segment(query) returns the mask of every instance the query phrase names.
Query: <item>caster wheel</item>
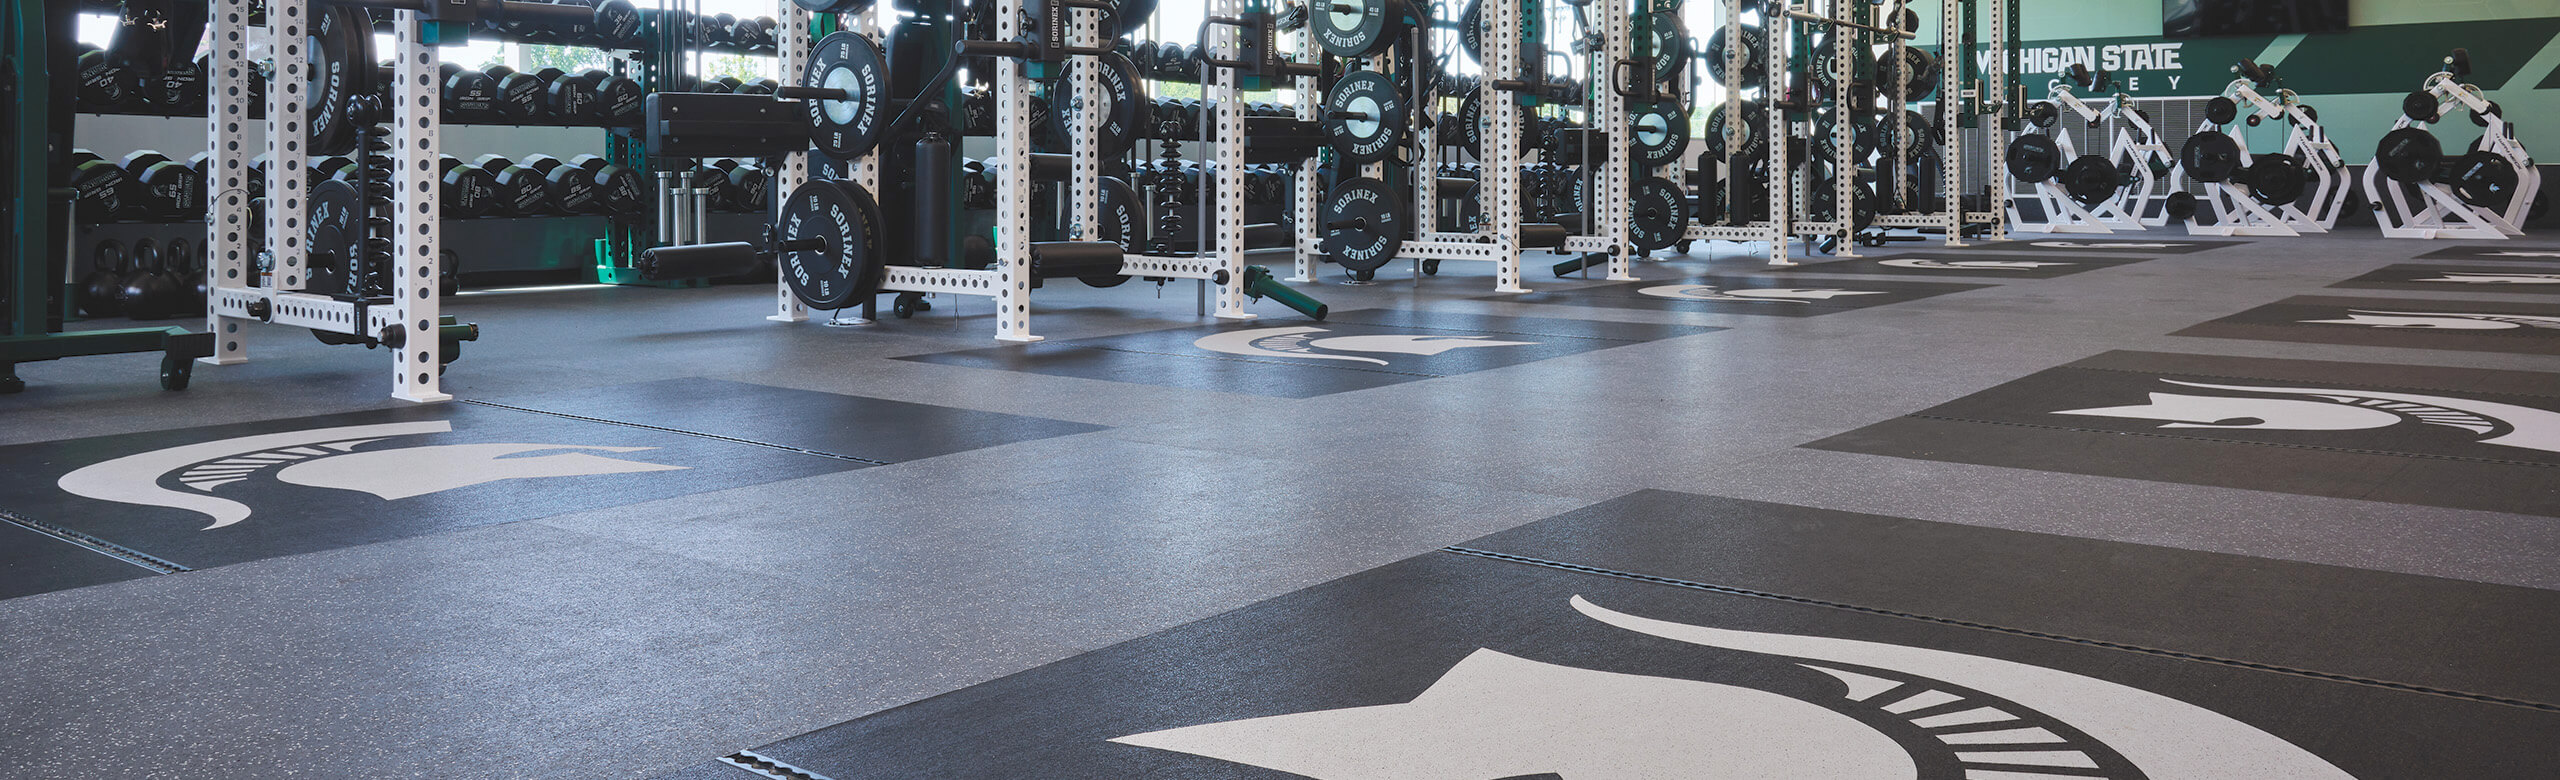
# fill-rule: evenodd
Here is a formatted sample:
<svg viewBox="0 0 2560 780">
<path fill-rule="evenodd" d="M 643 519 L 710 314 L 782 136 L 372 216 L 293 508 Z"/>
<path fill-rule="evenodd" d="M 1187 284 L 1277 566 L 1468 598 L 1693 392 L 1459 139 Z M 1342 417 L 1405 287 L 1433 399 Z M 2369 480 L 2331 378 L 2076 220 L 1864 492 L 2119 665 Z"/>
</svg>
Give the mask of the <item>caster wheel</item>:
<svg viewBox="0 0 2560 780">
<path fill-rule="evenodd" d="M 22 378 L 12 375 L 0 376 L 0 394 L 13 394 L 21 392 L 25 389 L 26 384 Z"/>
<path fill-rule="evenodd" d="M 189 361 L 182 359 L 173 361 L 164 358 L 159 377 L 161 387 L 167 391 L 181 391 L 187 388 L 191 379 L 192 366 Z"/>
<path fill-rule="evenodd" d="M 1374 270 L 1356 271 L 1351 275 L 1355 281 L 1367 282 L 1374 280 Z"/>
<path fill-rule="evenodd" d="M 1422 261 L 1421 268 L 1422 272 L 1426 275 L 1436 275 L 1440 267 L 1440 261 L 1436 259 L 1427 259 Z"/>
</svg>

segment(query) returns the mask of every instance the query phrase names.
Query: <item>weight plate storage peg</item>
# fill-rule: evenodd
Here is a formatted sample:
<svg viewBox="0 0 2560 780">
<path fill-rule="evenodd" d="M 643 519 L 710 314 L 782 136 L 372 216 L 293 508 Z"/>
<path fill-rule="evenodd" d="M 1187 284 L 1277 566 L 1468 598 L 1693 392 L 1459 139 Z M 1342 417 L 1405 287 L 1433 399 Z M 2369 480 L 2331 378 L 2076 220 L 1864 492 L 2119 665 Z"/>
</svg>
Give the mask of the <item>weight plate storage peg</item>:
<svg viewBox="0 0 2560 780">
<path fill-rule="evenodd" d="M 1639 251 L 1647 253 L 1671 247 L 1684 238 L 1686 225 L 1685 195 L 1675 183 L 1669 180 L 1648 176 L 1642 176 L 1633 180 L 1629 189 L 1630 208 L 1629 237 Z"/>
<path fill-rule="evenodd" d="M 2379 143 L 2376 154 L 2376 163 L 2388 179 L 2405 183 L 2418 183 L 2430 180 L 2444 159 L 2441 142 L 2424 128 L 2404 127 L 2388 132 Z"/>
<path fill-rule="evenodd" d="M 1325 98 L 1322 124 L 1333 149 L 1350 163 L 1363 164 L 1384 160 L 1395 153 L 1403 144 L 1407 121 L 1404 96 L 1391 78 L 1382 73 L 1363 71 L 1349 74 L 1336 82 Z"/>
<path fill-rule="evenodd" d="M 1325 5 L 1310 14 L 1310 27 L 1318 42 L 1329 53 L 1340 58 L 1364 58 L 1381 54 L 1402 39 L 1410 15 L 1404 0 L 1322 0 Z"/>
<path fill-rule="evenodd" d="M 2181 166 L 2190 177 L 2201 182 L 2212 183 L 2230 180 L 2242 168 L 2241 152 L 2237 142 L 2227 134 L 2211 130 L 2199 132 L 2189 138 L 2180 151 Z"/>
<path fill-rule="evenodd" d="M 2071 198 L 2085 207 L 2094 207 L 2112 197 L 2121 185 L 2120 172 L 2105 156 L 2084 153 L 2071 162 L 2061 173 L 2061 184 Z"/>
<path fill-rule="evenodd" d="M 1648 168 L 1656 167 L 1676 161 L 1685 153 L 1689 140 L 1687 108 L 1674 100 L 1631 108 L 1630 148 L 1637 163 Z"/>
<path fill-rule="evenodd" d="M 2019 136 L 2011 142 L 2006 153 L 2006 165 L 2010 173 L 2022 182 L 2033 183 L 2047 181 L 2055 176 L 2061 164 L 2059 147 L 2050 136 L 2040 133 L 2027 133 Z"/>
<path fill-rule="evenodd" d="M 1321 248 L 1330 260 L 1354 272 L 1371 272 L 1383 266 L 1400 252 L 1403 236 L 1403 221 L 1398 212 L 1398 196 L 1385 182 L 1365 177 L 1348 179 L 1337 184 L 1327 193 L 1323 206 L 1324 234 Z"/>
<path fill-rule="evenodd" d="M 843 98 L 805 101 L 815 148 L 831 159 L 849 162 L 876 148 L 882 130 L 886 72 L 885 56 L 879 46 L 866 37 L 850 31 L 838 31 L 821 40 L 815 48 L 809 65 L 803 74 L 800 86 L 839 90 L 844 94 Z"/>
<path fill-rule="evenodd" d="M 793 190 L 783 205 L 775 229 L 781 244 L 775 258 L 781 277 L 805 305 L 818 310 L 839 310 L 876 294 L 884 276 L 879 245 L 881 218 L 876 201 L 859 185 L 846 180 L 814 179 Z"/>
</svg>

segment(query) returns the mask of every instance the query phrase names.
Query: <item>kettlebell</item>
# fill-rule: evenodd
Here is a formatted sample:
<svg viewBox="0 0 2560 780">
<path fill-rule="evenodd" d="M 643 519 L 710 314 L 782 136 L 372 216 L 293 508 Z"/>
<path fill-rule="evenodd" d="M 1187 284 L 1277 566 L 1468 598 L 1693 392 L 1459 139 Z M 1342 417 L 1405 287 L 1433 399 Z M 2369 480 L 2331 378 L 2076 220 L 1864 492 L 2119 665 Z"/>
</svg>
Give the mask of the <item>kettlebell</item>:
<svg viewBox="0 0 2560 780">
<path fill-rule="evenodd" d="M 83 315 L 92 318 L 102 318 L 116 315 L 121 310 L 117 300 L 122 290 L 122 271 L 128 259 L 122 243 L 113 239 L 105 239 L 98 242 L 94 250 L 92 268 L 78 289 L 78 306 Z"/>
<path fill-rule="evenodd" d="M 166 275 L 176 288 L 179 302 L 178 314 L 182 316 L 202 315 L 205 311 L 209 295 L 204 259 L 201 250 L 191 252 L 189 242 L 183 238 L 171 239 L 164 254 L 171 270 Z"/>
<path fill-rule="evenodd" d="M 165 259 L 156 244 L 147 239 L 136 241 L 130 265 L 132 269 L 125 277 L 120 302 L 129 318 L 140 320 L 164 319 L 176 315 L 179 307 L 179 291 L 166 272 Z"/>
</svg>

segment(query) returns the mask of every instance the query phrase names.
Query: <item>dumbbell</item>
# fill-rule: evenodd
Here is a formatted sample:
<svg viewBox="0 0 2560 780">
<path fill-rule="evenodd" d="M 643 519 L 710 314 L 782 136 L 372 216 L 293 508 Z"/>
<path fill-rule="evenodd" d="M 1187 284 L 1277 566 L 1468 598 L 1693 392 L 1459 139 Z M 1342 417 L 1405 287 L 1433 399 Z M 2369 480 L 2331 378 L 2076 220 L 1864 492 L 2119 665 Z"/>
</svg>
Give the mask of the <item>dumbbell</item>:
<svg viewBox="0 0 2560 780">
<path fill-rule="evenodd" d="M 504 66 L 491 66 L 484 71 L 494 82 L 495 101 L 493 105 L 495 122 L 512 124 L 531 124 L 545 121 L 547 114 L 546 84 L 537 76 L 517 72 Z"/>
<path fill-rule="evenodd" d="M 143 150 L 128 154 L 118 166 L 124 171 L 126 186 L 123 205 L 128 214 L 140 219 L 167 221 L 190 219 L 201 216 L 204 209 L 202 176 L 194 167 L 173 161 L 158 151 Z"/>
<path fill-rule="evenodd" d="M 551 209 L 556 213 L 567 215 L 600 214 L 605 212 L 598 189 L 592 179 L 584 175 L 584 171 L 568 165 L 554 156 L 546 154 L 535 154 L 522 159 L 517 164 L 538 174 L 543 181 Z"/>
<path fill-rule="evenodd" d="M 438 162 L 440 174 L 439 196 L 443 217 L 464 219 L 488 216 L 498 210 L 498 189 L 493 177 L 485 171 L 451 155 L 441 155 Z"/>
<path fill-rule="evenodd" d="M 741 45 L 734 37 L 737 18 L 726 12 L 707 17 L 697 17 L 702 27 L 704 45 L 709 48 L 733 48 Z"/>
<path fill-rule="evenodd" d="M 1154 59 L 1156 67 L 1155 75 L 1159 78 L 1170 80 L 1182 80 L 1186 74 L 1184 70 L 1187 65 L 1187 57 L 1180 43 L 1164 42 L 1158 45 Z"/>
<path fill-rule="evenodd" d="M 124 197 L 127 188 L 123 171 L 114 162 L 108 161 L 85 149 L 75 149 L 72 158 L 71 186 L 76 217 L 82 224 L 99 224 L 113 221 L 121 216 L 125 208 Z"/>
<path fill-rule="evenodd" d="M 729 200 L 728 206 L 731 210 L 750 213 L 764 211 L 771 200 L 765 172 L 759 167 L 745 164 L 736 159 L 722 159 L 711 162 L 711 167 L 717 170 L 728 183 L 726 190 Z"/>
<path fill-rule="evenodd" d="M 173 64 L 156 77 L 136 73 L 132 75 L 127 91 L 129 95 L 138 96 L 137 106 L 151 113 L 168 116 L 204 115 L 206 108 L 207 93 L 203 73 L 209 62 L 209 55 L 200 55 L 195 61 Z"/>
<path fill-rule="evenodd" d="M 80 110 L 98 112 L 118 111 L 127 107 L 132 96 L 128 94 L 127 83 L 122 67 L 116 63 L 102 50 L 91 44 L 79 44 L 75 62 L 76 103 Z"/>
<path fill-rule="evenodd" d="M 597 124 L 608 127 L 638 127 L 642 120 L 647 92 L 638 82 L 620 75 L 591 70 L 580 77 L 593 79 L 596 98 L 593 111 Z"/>
<path fill-rule="evenodd" d="M 743 83 L 737 89 L 739 94 L 752 94 L 767 95 L 774 94 L 780 85 L 773 79 L 760 77 Z"/>
<path fill-rule="evenodd" d="M 497 117 L 497 81 L 486 72 L 462 67 L 454 62 L 443 62 L 439 68 L 443 84 L 439 114 L 441 122 L 459 124 L 494 123 Z"/>
<path fill-rule="evenodd" d="M 643 24 L 640 13 L 629 0 L 557 0 L 555 4 L 583 6 L 592 10 L 590 18 L 573 24 L 548 25 L 546 30 L 563 41 L 611 49 L 632 48 L 640 42 Z"/>
<path fill-rule="evenodd" d="M 613 163 L 598 155 L 588 154 L 571 159 L 567 167 L 584 173 L 571 175 L 583 175 L 593 187 L 599 204 L 598 213 L 616 216 L 631 216 L 640 214 L 648 208 L 654 191 L 647 180 L 638 172 L 625 166 Z"/>
<path fill-rule="evenodd" d="M 489 175 L 496 188 L 494 213 L 518 217 L 541 216 L 555 211 L 546 181 L 540 172 L 517 165 L 511 160 L 500 155 L 491 154 L 478 157 L 473 164 Z"/>
</svg>

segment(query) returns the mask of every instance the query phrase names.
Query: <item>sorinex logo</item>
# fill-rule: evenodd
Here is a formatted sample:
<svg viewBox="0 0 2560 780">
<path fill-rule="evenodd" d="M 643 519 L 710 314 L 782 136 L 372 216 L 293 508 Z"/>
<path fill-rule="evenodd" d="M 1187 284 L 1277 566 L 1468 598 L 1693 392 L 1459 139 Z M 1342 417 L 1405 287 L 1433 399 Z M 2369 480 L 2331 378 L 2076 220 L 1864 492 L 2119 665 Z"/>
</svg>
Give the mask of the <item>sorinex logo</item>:
<svg viewBox="0 0 2560 780">
<path fill-rule="evenodd" d="M 1239 330 L 1216 334 L 1196 340 L 1194 346 L 1214 352 L 1243 356 L 1361 362 L 1384 366 L 1391 365 L 1389 360 L 1344 353 L 1433 356 L 1457 349 L 1536 345 L 1540 342 L 1495 340 L 1480 336 L 1441 336 L 1393 334 L 1347 335 L 1318 337 L 1331 330 L 1310 325 Z"/>
<path fill-rule="evenodd" d="M 57 480 L 60 489 L 83 497 L 128 504 L 179 509 L 200 513 L 213 521 L 204 531 L 233 525 L 252 516 L 249 505 L 213 494 L 220 487 L 269 473 L 274 481 L 310 487 L 360 491 L 391 501 L 501 480 L 678 470 L 688 467 L 616 459 L 580 451 L 627 453 L 656 448 L 519 443 L 488 443 L 358 448 L 394 437 L 450 432 L 450 422 L 432 421 L 337 427 L 248 436 L 161 449 L 112 459 L 75 470 Z M 172 474 L 184 489 L 171 489 L 160 484 Z"/>
<path fill-rule="evenodd" d="M 1765 288 L 1726 290 L 1714 286 L 1696 285 L 1664 285 L 1641 288 L 1637 292 L 1644 295 L 1666 298 L 1690 300 L 1809 304 L 1813 300 L 1827 300 L 1835 297 L 1885 294 L 1880 291 L 1865 291 L 1841 289 Z"/>
<path fill-rule="evenodd" d="M 2161 429 L 2233 429 L 2309 431 L 2369 430 L 2414 423 L 2455 428 L 2482 436 L 2478 443 L 2560 453 L 2560 412 L 2495 402 L 2408 393 L 2318 388 L 2267 387 L 2211 384 L 2163 379 L 2167 383 L 2194 388 L 2263 394 L 2258 396 L 2206 395 L 2152 392 L 2144 404 L 2057 411 L 2052 414 L 2119 418 L 2158 421 Z"/>
<path fill-rule="evenodd" d="M 1471 780 L 1553 774 L 1574 780 L 1632 780 L 1636 778 L 2113 778 L 2118 780 L 2343 779 L 2351 775 L 2300 747 L 2238 720 L 2168 696 L 2060 670 L 1981 656 L 1869 641 L 1720 629 L 1618 613 L 1575 595 L 1569 605 L 1592 620 L 1635 633 L 1694 646 L 1748 652 L 1799 683 L 1787 692 L 1700 680 L 1595 671 L 1478 649 L 1408 703 L 1294 713 L 1120 736 L 1114 742 L 1179 752 L 1329 780 L 1384 778 Z M 1696 664 L 1682 672 L 1736 667 Z"/>
</svg>

